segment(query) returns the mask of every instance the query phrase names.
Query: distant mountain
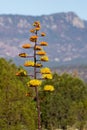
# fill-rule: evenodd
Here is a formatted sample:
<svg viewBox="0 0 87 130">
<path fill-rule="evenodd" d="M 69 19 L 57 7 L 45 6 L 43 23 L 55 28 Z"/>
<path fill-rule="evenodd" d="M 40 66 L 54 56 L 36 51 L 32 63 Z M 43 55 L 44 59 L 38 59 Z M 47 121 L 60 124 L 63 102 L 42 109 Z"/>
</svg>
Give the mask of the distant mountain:
<svg viewBox="0 0 87 130">
<path fill-rule="evenodd" d="M 0 15 L 0 57 L 11 58 L 15 59 L 17 58 L 17 54 L 24 51 L 23 49 L 22 51 L 21 45 L 27 42 L 31 42 L 29 40 L 30 35 L 29 31 L 32 27 L 32 23 L 37 20 L 41 22 L 41 26 L 42 26 L 41 30 L 46 33 L 46 36 L 44 40 L 46 40 L 49 44 L 49 46 L 45 48 L 44 48 L 47 52 L 51 62 L 52 63 L 56 62 L 54 63 L 62 64 L 60 63 L 66 64 L 70 63 L 70 64 L 74 63 L 78 63 L 80 64 L 85 63 L 83 64 L 87 63 L 86 58 L 87 60 L 87 21 L 85 20 L 80 19 L 76 14 L 72 12 L 67 12 L 69 13 L 58 13 L 49 15 L 35 16 L 14 15 Z"/>
</svg>

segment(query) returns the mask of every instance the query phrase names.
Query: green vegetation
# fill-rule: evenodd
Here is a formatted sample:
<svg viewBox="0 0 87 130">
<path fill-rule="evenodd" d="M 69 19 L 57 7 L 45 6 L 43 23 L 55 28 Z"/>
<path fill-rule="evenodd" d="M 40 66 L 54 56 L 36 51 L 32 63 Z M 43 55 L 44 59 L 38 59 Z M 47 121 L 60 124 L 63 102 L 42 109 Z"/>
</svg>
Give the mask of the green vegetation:
<svg viewBox="0 0 87 130">
<path fill-rule="evenodd" d="M 54 86 L 55 87 L 55 91 L 50 92 L 46 91 L 47 92 L 39 91 L 41 109 L 41 113 L 42 125 L 43 129 L 52 130 L 56 130 L 54 129 L 60 128 L 63 130 L 68 130 L 69 127 L 78 128 L 78 130 L 83 130 L 85 127 L 87 130 L 87 84 L 77 77 L 66 73 L 61 74 L 63 75 L 59 75 L 56 73 L 53 74 L 53 79 L 44 81 L 42 85 L 41 84 L 41 89 L 43 89 L 44 85 L 49 83 L 49 84 Z M 22 67 L 18 67 L 11 61 L 7 61 L 1 57 L 0 62 L 0 129 L 3 130 L 36 130 L 37 126 L 36 122 L 37 119 L 36 104 L 34 96 L 34 91 L 26 86 L 26 83 L 29 79 L 29 77 L 21 77 L 16 76 L 16 73 L 18 69 L 22 69 Z M 28 94 L 29 91 L 29 96 Z"/>
<path fill-rule="evenodd" d="M 42 123 L 44 127 L 49 129 L 50 130 L 55 130 L 57 128 L 61 128 L 63 130 L 67 130 L 67 127 L 71 127 L 74 126 L 74 127 L 79 129 L 80 130 L 84 130 L 82 129 L 86 126 L 87 120 L 87 85 L 81 80 L 77 77 L 74 77 L 71 75 L 64 73 L 61 75 L 59 75 L 55 73 L 53 78 L 52 81 L 47 81 L 50 82 L 51 82 L 52 85 L 55 86 L 55 91 L 49 95 L 48 93 L 44 93 L 44 100 L 41 105 L 42 107 Z"/>
<path fill-rule="evenodd" d="M 8 62 L 4 59 L 0 59 L 0 129 L 3 130 L 22 130 L 26 129 L 31 130 L 35 130 L 36 123 L 36 114 L 35 105 L 31 98 L 25 96 L 27 91 L 26 85 L 25 82 L 26 79 L 22 78 L 19 79 L 15 74 L 16 74 L 17 68 L 11 61 Z"/>
</svg>

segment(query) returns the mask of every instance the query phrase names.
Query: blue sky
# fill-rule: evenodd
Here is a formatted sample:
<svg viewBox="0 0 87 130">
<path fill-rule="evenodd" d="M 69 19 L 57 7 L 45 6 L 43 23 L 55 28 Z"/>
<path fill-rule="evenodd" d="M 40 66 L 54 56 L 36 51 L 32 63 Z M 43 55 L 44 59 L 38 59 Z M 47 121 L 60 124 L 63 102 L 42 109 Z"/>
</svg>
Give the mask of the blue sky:
<svg viewBox="0 0 87 130">
<path fill-rule="evenodd" d="M 73 11 L 74 12 L 81 18 L 87 20 L 87 0 L 0 0 L 0 14 L 15 14 L 28 15 L 39 16 L 44 14 L 44 15 L 56 13 L 65 12 Z"/>
</svg>

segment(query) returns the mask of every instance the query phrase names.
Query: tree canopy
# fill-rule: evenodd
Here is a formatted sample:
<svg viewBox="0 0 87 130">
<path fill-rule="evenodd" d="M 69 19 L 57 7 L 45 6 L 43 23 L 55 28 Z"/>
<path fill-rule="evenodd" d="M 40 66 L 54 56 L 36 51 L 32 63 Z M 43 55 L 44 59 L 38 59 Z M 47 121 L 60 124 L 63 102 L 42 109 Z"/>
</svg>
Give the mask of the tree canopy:
<svg viewBox="0 0 87 130">
<path fill-rule="evenodd" d="M 28 87 L 28 91 L 25 83 L 26 77 L 25 79 L 20 77 L 21 78 L 15 76 L 17 69 L 17 68 L 13 62 L 11 61 L 6 61 L 5 59 L 1 58 L 0 61 L 0 129 L 5 130 L 17 130 L 25 128 L 29 130 L 34 130 L 36 127 L 36 110 L 34 102 L 32 102 L 32 98 L 30 98 L 27 96 L 26 95 L 27 91 L 31 92 L 30 91 Z"/>
<path fill-rule="evenodd" d="M 52 130 L 57 128 L 61 128 L 63 130 L 68 130 L 68 127 L 74 127 L 80 129 L 78 130 L 82 130 L 87 127 L 87 84 L 82 81 L 79 77 L 75 77 L 72 75 L 65 73 L 64 73 L 60 75 L 58 73 L 54 73 L 53 75 L 53 79 L 51 81 L 50 79 L 43 81 L 43 83 L 41 86 L 39 93 L 41 112 L 41 121 L 42 127 L 43 129 Z M 31 130 L 35 130 L 37 127 L 37 119 L 36 100 L 34 96 L 35 96 L 33 90 L 29 87 L 26 86 L 26 81 L 30 81 L 30 77 L 16 76 L 17 69 L 18 70 L 25 69 L 21 67 L 17 67 L 11 60 L 9 61 L 5 60 L 4 58 L 0 58 L 0 129 L 3 130 L 24 130 L 22 129 Z M 54 91 L 48 92 L 50 91 L 43 91 L 43 87 L 47 84 L 55 86 Z"/>
<path fill-rule="evenodd" d="M 55 91 L 49 94 L 49 92 L 47 93 L 45 92 L 43 96 L 43 102 L 41 102 L 42 112 L 42 123 L 44 127 L 49 129 L 50 130 L 54 128 L 60 128 L 64 130 L 68 128 L 67 127 L 75 126 L 75 127 L 80 129 L 78 130 L 83 130 L 83 128 L 85 125 L 87 121 L 87 86 L 82 80 L 77 77 L 73 77 L 73 76 L 66 73 L 61 74 L 63 75 L 59 75 L 55 73 L 54 74 L 53 79 L 52 81 L 46 81 L 51 83 L 49 84 L 53 84 L 54 87 L 55 85 Z"/>
</svg>

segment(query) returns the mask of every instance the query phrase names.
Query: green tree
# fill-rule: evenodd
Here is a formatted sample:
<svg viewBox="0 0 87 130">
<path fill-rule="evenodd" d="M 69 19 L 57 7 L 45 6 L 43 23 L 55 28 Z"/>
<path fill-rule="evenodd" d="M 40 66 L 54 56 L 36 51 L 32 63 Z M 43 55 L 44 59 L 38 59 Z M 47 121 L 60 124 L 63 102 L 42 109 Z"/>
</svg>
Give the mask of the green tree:
<svg viewBox="0 0 87 130">
<path fill-rule="evenodd" d="M 22 78 L 17 77 L 15 76 L 17 69 L 17 67 L 11 62 L 4 60 L 6 59 L 1 58 L 0 61 L 0 71 L 1 69 L 0 78 L 0 129 L 5 130 L 21 130 L 25 128 L 25 129 L 32 130 L 36 129 L 36 112 L 35 105 L 32 99 L 32 97 L 26 96 L 26 90 L 27 92 L 26 84 L 24 87 L 24 82 L 26 81 Z M 31 91 L 32 90 L 28 90 L 30 93 Z"/>
<path fill-rule="evenodd" d="M 61 129 L 66 130 L 67 128 L 67 126 L 72 126 L 76 124 L 76 128 L 77 127 L 80 129 L 78 130 L 83 130 L 83 128 L 87 120 L 87 87 L 84 82 L 80 79 L 76 77 L 74 77 L 70 75 L 65 73 L 61 75 L 59 75 L 55 73 L 52 81 L 50 81 L 51 84 L 55 86 L 55 91 L 49 95 L 45 93 L 44 98 L 45 96 L 45 101 L 42 102 L 42 114 L 43 124 L 46 128 L 53 129 L 52 127 L 57 128 L 63 128 Z"/>
</svg>

